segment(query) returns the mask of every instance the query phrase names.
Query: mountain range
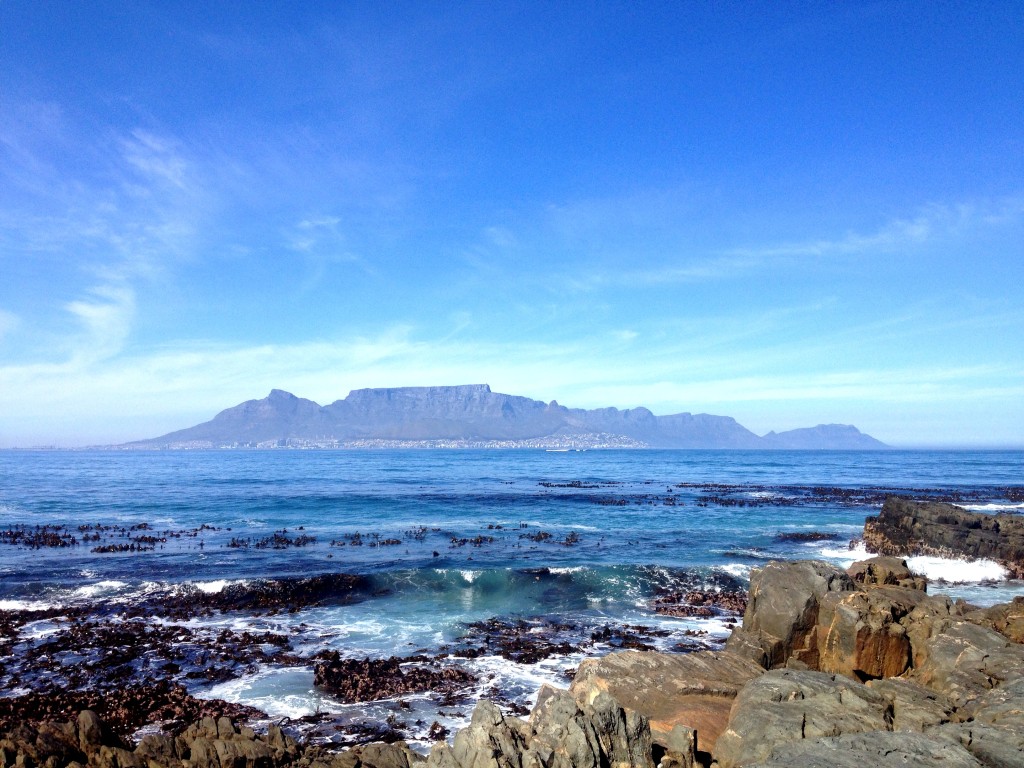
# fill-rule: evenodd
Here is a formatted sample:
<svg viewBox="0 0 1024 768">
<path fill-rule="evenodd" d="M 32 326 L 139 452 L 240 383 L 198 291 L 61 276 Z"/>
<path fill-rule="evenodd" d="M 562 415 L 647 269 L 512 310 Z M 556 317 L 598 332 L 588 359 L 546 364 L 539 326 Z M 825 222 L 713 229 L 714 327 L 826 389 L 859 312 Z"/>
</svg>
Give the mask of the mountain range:
<svg viewBox="0 0 1024 768">
<path fill-rule="evenodd" d="M 586 410 L 495 392 L 485 385 L 358 389 L 326 406 L 275 388 L 264 399 L 247 401 L 219 413 L 210 421 L 156 438 L 129 443 L 120 447 L 147 449 L 250 447 L 531 447 L 553 449 L 630 447 L 635 448 L 821 449 L 880 449 L 888 446 L 849 425 L 831 424 L 758 436 L 728 416 L 683 413 L 657 416 L 644 407 L 621 410 L 612 407 Z"/>
</svg>

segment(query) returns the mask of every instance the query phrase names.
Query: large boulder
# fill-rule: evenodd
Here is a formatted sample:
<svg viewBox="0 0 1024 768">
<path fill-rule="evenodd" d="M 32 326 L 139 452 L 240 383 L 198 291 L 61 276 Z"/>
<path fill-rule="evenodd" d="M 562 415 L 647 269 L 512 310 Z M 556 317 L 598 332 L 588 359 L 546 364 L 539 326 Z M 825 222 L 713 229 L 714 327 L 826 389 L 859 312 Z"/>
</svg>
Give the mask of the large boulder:
<svg viewBox="0 0 1024 768">
<path fill-rule="evenodd" d="M 726 649 L 750 659 L 766 668 L 782 666 L 792 657 L 813 668 L 817 666 L 818 646 L 817 629 L 820 601 L 829 592 L 848 592 L 856 589 L 854 582 L 843 570 L 822 561 L 796 561 L 792 562 L 773 562 L 752 573 L 748 601 L 741 629 L 734 632 L 727 642 Z"/>
<path fill-rule="evenodd" d="M 696 749 L 711 752 L 719 735 L 726 726 L 733 700 L 743 686 L 764 672 L 759 665 L 731 653 L 704 651 L 681 655 L 652 652 L 625 651 L 600 658 L 583 660 L 569 689 L 577 700 L 590 705 L 602 694 L 607 694 L 624 709 L 639 713 L 649 720 L 652 738 L 655 744 L 668 751 L 677 751 L 686 731 L 695 731 Z"/>
<path fill-rule="evenodd" d="M 912 573 L 904 559 L 897 557 L 878 556 L 854 563 L 845 571 L 857 585 L 862 587 L 881 586 L 898 586 L 912 589 L 927 590 L 927 579 L 923 576 Z"/>
<path fill-rule="evenodd" d="M 931 734 L 884 732 L 863 732 L 830 737 L 789 742 L 777 745 L 763 761 L 749 764 L 749 768 L 863 768 L 870 766 L 884 768 L 996 768 L 996 764 L 982 763 L 964 747 L 952 738 L 937 738 Z"/>
<path fill-rule="evenodd" d="M 844 674 L 861 680 L 894 677 L 904 673 L 912 664 L 911 642 L 901 621 L 927 596 L 921 590 L 898 587 L 877 586 L 866 591 L 844 592 L 832 592 L 823 596 L 819 609 L 818 626 L 815 636 L 818 642 L 818 670 Z"/>
<path fill-rule="evenodd" d="M 891 720 L 889 701 L 881 694 L 852 679 L 815 671 L 784 669 L 770 671 L 743 688 L 734 702 L 728 726 L 718 739 L 713 755 L 721 768 L 732 768 L 766 760 L 777 746 L 788 742 L 854 733 L 890 730 Z"/>
<path fill-rule="evenodd" d="M 933 613 L 937 602 L 928 601 L 912 611 L 907 620 L 907 631 L 911 639 L 913 655 L 913 668 L 907 676 L 925 686 L 943 692 L 960 710 L 969 707 L 992 688 L 1024 679 L 1024 647 L 992 629 L 974 624 L 956 615 L 954 606 L 948 604 L 952 613 L 945 615 Z"/>
</svg>

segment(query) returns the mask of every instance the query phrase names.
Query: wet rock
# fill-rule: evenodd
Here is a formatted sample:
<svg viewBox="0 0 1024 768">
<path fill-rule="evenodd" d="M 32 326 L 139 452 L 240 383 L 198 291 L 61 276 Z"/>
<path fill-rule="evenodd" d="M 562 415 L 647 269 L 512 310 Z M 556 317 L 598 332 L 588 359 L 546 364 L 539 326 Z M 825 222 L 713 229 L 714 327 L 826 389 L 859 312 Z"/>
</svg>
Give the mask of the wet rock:
<svg viewBox="0 0 1024 768">
<path fill-rule="evenodd" d="M 658 614 L 680 617 L 708 617 L 733 614 L 742 615 L 746 608 L 748 600 L 746 591 L 691 590 L 686 592 L 670 592 L 656 597 L 652 605 Z"/>
<path fill-rule="evenodd" d="M 904 559 L 896 557 L 877 556 L 863 561 L 855 562 L 847 569 L 847 573 L 857 585 L 866 587 L 871 586 L 896 586 L 927 591 L 927 579 L 923 576 L 912 574 Z"/>
<path fill-rule="evenodd" d="M 486 654 L 494 654 L 518 663 L 531 664 L 555 655 L 565 655 L 579 652 L 581 647 L 568 642 L 562 634 L 579 628 L 549 620 L 509 620 L 491 618 L 487 620 L 469 624 L 466 633 L 458 642 L 474 644 L 471 648 L 456 650 L 453 654 L 467 659 Z"/>
<path fill-rule="evenodd" d="M 1015 579 L 1024 577 L 1024 517 L 1013 514 L 991 515 L 971 512 L 951 504 L 932 502 L 915 502 L 891 496 L 885 500 L 879 515 L 866 518 L 863 540 L 869 551 L 890 556 L 930 555 L 945 557 L 987 558 L 998 561 L 1008 568 Z"/>
<path fill-rule="evenodd" d="M 570 691 L 580 703 L 591 704 L 604 692 L 627 711 L 635 711 L 649 720 L 653 742 L 666 750 L 674 749 L 673 729 L 677 726 L 697 731 L 697 749 L 710 752 L 727 722 L 734 697 L 743 686 L 763 673 L 763 669 L 751 661 L 726 652 L 703 651 L 681 655 L 646 652 L 625 651 L 596 659 L 586 659 L 580 665 Z"/>
<path fill-rule="evenodd" d="M 416 692 L 429 691 L 443 695 L 450 695 L 463 690 L 475 682 L 475 677 L 464 670 L 452 666 L 429 668 L 410 664 L 408 660 L 392 657 L 385 659 L 343 659 L 336 651 L 317 662 L 314 668 L 314 684 L 347 702 L 361 702 L 395 697 Z"/>
</svg>

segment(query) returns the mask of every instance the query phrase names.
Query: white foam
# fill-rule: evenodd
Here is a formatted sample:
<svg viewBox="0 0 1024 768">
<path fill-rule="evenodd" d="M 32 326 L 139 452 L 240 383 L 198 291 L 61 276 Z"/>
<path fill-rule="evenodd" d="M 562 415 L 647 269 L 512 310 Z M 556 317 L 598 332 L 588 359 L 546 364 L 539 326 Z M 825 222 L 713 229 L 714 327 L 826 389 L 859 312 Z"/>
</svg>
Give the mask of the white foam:
<svg viewBox="0 0 1024 768">
<path fill-rule="evenodd" d="M 17 610 L 38 611 L 45 610 L 55 607 L 55 604 L 41 601 L 7 599 L 5 600 L 0 600 L 0 610 Z"/>
<path fill-rule="evenodd" d="M 471 584 L 477 579 L 481 572 L 474 570 L 465 569 L 459 571 L 460 574 L 465 581 Z"/>
<path fill-rule="evenodd" d="M 734 577 L 742 579 L 749 579 L 751 571 L 753 566 L 747 564 L 733 563 L 729 563 L 724 565 L 716 566 L 714 567 L 718 570 L 723 571 Z"/>
<path fill-rule="evenodd" d="M 104 580 L 88 585 L 77 588 L 72 592 L 72 596 L 76 598 L 92 598 L 107 593 L 120 591 L 129 585 L 125 582 L 114 580 Z"/>
<path fill-rule="evenodd" d="M 586 566 L 573 566 L 569 567 L 551 567 L 548 569 L 551 574 L 561 575 L 582 572 L 586 570 Z"/>
<path fill-rule="evenodd" d="M 858 542 L 854 548 L 844 547 L 827 546 L 820 549 L 819 554 L 822 558 L 836 560 L 841 567 L 846 568 L 853 564 L 854 562 L 867 559 L 875 555 L 868 552 L 863 542 Z"/>
<path fill-rule="evenodd" d="M 958 560 L 925 556 L 905 558 L 908 566 L 913 573 L 926 576 L 929 580 L 960 584 L 993 581 L 1001 581 L 1007 578 L 1009 573 L 1004 567 L 995 561 L 986 559 L 970 560 Z"/>
<path fill-rule="evenodd" d="M 1009 576 L 1008 571 L 998 563 L 989 559 L 965 560 L 927 556 L 904 557 L 912 573 L 925 576 L 930 581 L 942 581 L 948 583 L 962 584 L 1004 580 Z M 861 541 L 854 549 L 845 549 L 825 547 L 820 550 L 820 555 L 825 558 L 835 560 L 840 567 L 847 568 L 855 562 L 873 557 Z"/>
<path fill-rule="evenodd" d="M 964 504 L 959 506 L 965 509 L 978 512 L 993 512 L 1017 510 L 1024 510 L 1024 503 L 987 503 L 985 504 L 978 504 L 970 505 Z"/>
<path fill-rule="evenodd" d="M 221 593 L 229 584 L 244 584 L 244 581 L 232 581 L 224 579 L 204 582 L 195 582 L 194 586 L 201 591 L 208 594 Z"/>
</svg>

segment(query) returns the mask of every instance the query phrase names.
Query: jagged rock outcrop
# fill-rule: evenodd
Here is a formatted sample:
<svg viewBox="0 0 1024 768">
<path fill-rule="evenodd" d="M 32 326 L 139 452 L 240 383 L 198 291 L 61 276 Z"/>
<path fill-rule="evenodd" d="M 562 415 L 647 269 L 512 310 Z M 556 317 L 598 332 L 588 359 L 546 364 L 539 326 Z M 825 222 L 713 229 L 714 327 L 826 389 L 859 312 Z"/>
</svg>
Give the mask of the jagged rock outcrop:
<svg viewBox="0 0 1024 768">
<path fill-rule="evenodd" d="M 734 632 L 727 642 L 726 649 L 767 668 L 784 665 L 791 657 L 810 666 L 816 666 L 819 649 L 818 615 L 822 599 L 829 592 L 851 592 L 856 588 L 853 580 L 839 568 L 822 561 L 800 561 L 788 563 L 773 562 L 751 574 L 748 604 L 744 614 L 742 627 Z"/>
<path fill-rule="evenodd" d="M 1013 639 L 1024 600 L 983 610 L 911 587 L 888 584 L 890 572 L 897 582 L 907 582 L 898 563 L 857 563 L 850 572 L 868 575 L 860 585 L 839 569 L 817 562 L 771 563 L 751 579 L 756 588 L 735 645 L 742 652 L 753 651 L 763 666 L 733 651 L 674 654 L 628 651 L 583 662 L 569 691 L 543 688 L 528 721 L 502 713 L 492 702 L 480 701 L 469 725 L 448 743 L 436 743 L 426 761 L 402 743 L 364 745 L 340 754 L 318 746 L 300 745 L 275 727 L 262 736 L 225 718 L 206 718 L 175 735 L 149 734 L 136 747 L 120 740 L 88 710 L 71 722 L 21 723 L 0 736 L 0 768 L 381 768 L 670 768 L 776 766 L 862 768 L 866 765 L 1024 767 L 1024 646 Z"/>
<path fill-rule="evenodd" d="M 713 754 L 722 768 L 732 768 L 758 762 L 768 758 L 778 745 L 799 740 L 839 736 L 845 734 L 888 730 L 892 724 L 888 701 L 879 693 L 849 678 L 813 671 L 782 669 L 769 672 L 745 686 L 736 698 L 726 730 L 719 738 Z"/>
<path fill-rule="evenodd" d="M 1017 643 L 1024 643 L 1024 596 L 1018 596 L 1011 602 L 998 605 L 965 613 L 965 618 L 974 623 L 991 628 Z"/>
<path fill-rule="evenodd" d="M 728 728 L 719 739 L 714 754 L 719 766 L 950 765 L 1012 766 L 1024 764 L 1024 646 L 997 629 L 1015 630 L 1018 602 L 981 611 L 942 595 L 932 596 L 912 587 L 884 586 L 884 581 L 909 581 L 899 565 L 875 560 L 850 567 L 867 585 L 854 591 L 816 589 L 804 563 L 772 564 L 770 581 L 757 581 L 762 589 L 769 583 L 804 583 L 787 604 L 790 630 L 775 617 L 759 615 L 778 602 L 750 600 L 753 607 L 736 634 L 749 636 L 771 626 L 772 637 L 789 635 L 802 644 L 801 653 L 780 654 L 786 664 L 812 669 L 773 669 L 741 689 L 731 710 Z M 810 570 L 827 582 L 828 572 L 819 566 Z M 737 645 L 741 650 L 758 646 L 748 638 Z M 796 611 L 805 596 L 813 604 Z M 814 628 L 807 628 L 810 615 L 816 615 Z"/>
<path fill-rule="evenodd" d="M 565 691 L 544 687 L 528 721 L 505 715 L 491 702 L 481 701 L 474 711 L 470 726 L 456 734 L 452 745 L 438 743 L 432 749 L 425 768 L 654 768 L 652 745 L 647 719 L 635 711 L 628 711 L 606 694 L 598 695 L 590 704 L 582 704 Z M 692 755 L 680 756 L 680 765 L 686 768 L 693 764 Z"/>
<path fill-rule="evenodd" d="M 927 579 L 923 576 L 912 573 L 908 567 L 906 561 L 899 557 L 876 556 L 867 560 L 856 562 L 847 569 L 847 573 L 856 584 L 861 587 L 880 586 L 896 586 L 927 591 Z"/>
<path fill-rule="evenodd" d="M 624 708 L 641 713 L 649 720 L 653 741 L 667 750 L 674 750 L 677 741 L 687 731 L 695 731 L 700 737 L 692 737 L 699 751 L 710 752 L 726 725 L 733 700 L 745 684 L 763 673 L 763 669 L 754 663 L 731 653 L 704 651 L 681 655 L 650 652 L 626 651 L 595 659 L 587 659 L 580 664 L 570 690 L 579 701 L 588 703 L 607 693 Z"/>
<path fill-rule="evenodd" d="M 45 722 L 35 727 L 23 724 L 0 737 L 0 764 L 5 768 L 43 766 L 47 768 L 115 768 L 279 768 L 293 764 L 300 756 L 299 744 L 273 725 L 265 735 L 258 735 L 250 728 L 237 726 L 227 718 L 206 718 L 190 726 L 177 736 L 147 734 L 135 748 L 114 735 L 92 711 L 84 710 L 72 722 Z"/>
<path fill-rule="evenodd" d="M 1024 578 L 1024 516 L 1013 514 L 987 514 L 971 512 L 951 504 L 934 502 L 916 502 L 894 497 L 885 500 L 879 515 L 866 518 L 863 539 L 868 551 L 882 555 L 899 556 L 930 555 L 950 558 L 991 559 L 1003 564 L 1015 578 Z"/>
</svg>

